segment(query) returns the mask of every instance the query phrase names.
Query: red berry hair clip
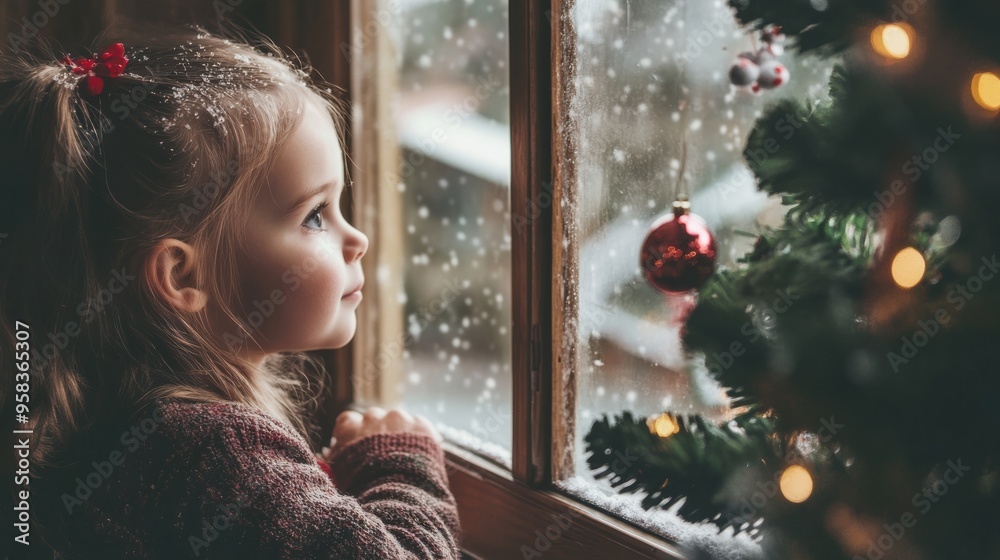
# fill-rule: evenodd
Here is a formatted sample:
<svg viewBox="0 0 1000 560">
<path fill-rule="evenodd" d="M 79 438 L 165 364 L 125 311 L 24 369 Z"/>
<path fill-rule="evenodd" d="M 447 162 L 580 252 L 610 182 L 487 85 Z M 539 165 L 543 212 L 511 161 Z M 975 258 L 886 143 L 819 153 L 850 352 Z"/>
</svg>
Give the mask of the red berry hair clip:
<svg viewBox="0 0 1000 560">
<path fill-rule="evenodd" d="M 93 58 L 84 58 L 80 57 L 72 59 L 67 55 L 60 61 L 69 67 L 73 73 L 81 76 L 77 86 L 89 96 L 97 96 L 103 91 L 105 78 L 115 78 L 122 74 L 129 60 L 125 55 L 123 43 L 115 43 L 105 48 L 102 52 Z"/>
</svg>

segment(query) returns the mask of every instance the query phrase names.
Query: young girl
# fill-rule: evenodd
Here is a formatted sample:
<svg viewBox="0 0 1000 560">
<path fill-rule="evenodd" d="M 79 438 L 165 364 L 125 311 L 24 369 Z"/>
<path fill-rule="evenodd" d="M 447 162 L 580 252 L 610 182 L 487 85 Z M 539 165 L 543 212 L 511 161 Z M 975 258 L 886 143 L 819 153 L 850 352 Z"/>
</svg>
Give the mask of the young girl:
<svg viewBox="0 0 1000 560">
<path fill-rule="evenodd" d="M 8 539 L 15 557 L 38 556 L 45 546 L 61 558 L 332 558 L 345 559 L 458 558 L 458 523 L 456 503 L 448 488 L 440 436 L 426 420 L 397 411 L 347 412 L 338 417 L 330 449 L 317 458 L 306 443 L 305 403 L 316 394 L 304 375 L 315 366 L 303 351 L 343 347 L 353 337 L 363 281 L 361 262 L 369 241 L 339 213 L 344 188 L 343 108 L 280 56 L 199 31 L 121 40 L 89 56 L 6 56 L 0 59 L 0 316 L 2 323 L 0 363 L 17 371 L 0 379 L 5 423 L 14 422 L 14 467 L 31 475 L 13 477 L 14 538 Z"/>
</svg>

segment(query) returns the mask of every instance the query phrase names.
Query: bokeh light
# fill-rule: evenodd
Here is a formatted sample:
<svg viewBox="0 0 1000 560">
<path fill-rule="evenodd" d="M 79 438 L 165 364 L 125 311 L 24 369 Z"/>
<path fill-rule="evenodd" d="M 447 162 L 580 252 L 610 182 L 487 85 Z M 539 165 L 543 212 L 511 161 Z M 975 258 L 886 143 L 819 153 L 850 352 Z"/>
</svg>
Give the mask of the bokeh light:
<svg viewBox="0 0 1000 560">
<path fill-rule="evenodd" d="M 676 421 L 668 414 L 664 413 L 655 419 L 653 423 L 653 432 L 660 437 L 668 437 L 679 432 L 680 429 Z"/>
<path fill-rule="evenodd" d="M 808 499 L 812 493 L 813 489 L 813 481 L 811 476 L 805 468 L 799 465 L 792 465 L 782 473 L 779 484 L 782 495 L 790 502 L 795 503 L 801 503 Z"/>
<path fill-rule="evenodd" d="M 977 104 L 989 111 L 996 111 L 1000 110 L 1000 78 L 994 72 L 983 72 L 975 75 L 972 81 L 972 95 Z"/>
<path fill-rule="evenodd" d="M 909 289 L 919 284 L 923 277 L 926 270 L 926 263 L 921 253 L 913 247 L 908 247 L 898 252 L 893 260 L 891 268 L 892 277 L 896 284 L 905 289 Z"/>
<path fill-rule="evenodd" d="M 877 26 L 872 32 L 871 37 L 871 43 L 876 52 L 887 58 L 899 60 L 905 58 L 910 54 L 912 45 L 913 31 L 911 27 L 901 23 L 897 24 L 886 24 Z"/>
</svg>

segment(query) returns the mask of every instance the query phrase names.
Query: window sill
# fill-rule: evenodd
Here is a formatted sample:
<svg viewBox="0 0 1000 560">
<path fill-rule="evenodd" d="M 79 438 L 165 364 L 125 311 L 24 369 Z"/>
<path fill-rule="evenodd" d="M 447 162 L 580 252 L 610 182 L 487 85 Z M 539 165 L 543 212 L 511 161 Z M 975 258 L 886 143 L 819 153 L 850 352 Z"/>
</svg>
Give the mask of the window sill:
<svg viewBox="0 0 1000 560">
<path fill-rule="evenodd" d="M 462 544 L 464 552 L 471 557 L 486 560 L 517 558 L 531 559 L 543 556 L 548 559 L 613 558 L 617 560 L 684 560 L 679 547 L 548 489 L 535 489 L 514 480 L 511 473 L 472 453 L 450 444 L 445 444 L 449 480 L 458 504 L 463 533 Z"/>
</svg>

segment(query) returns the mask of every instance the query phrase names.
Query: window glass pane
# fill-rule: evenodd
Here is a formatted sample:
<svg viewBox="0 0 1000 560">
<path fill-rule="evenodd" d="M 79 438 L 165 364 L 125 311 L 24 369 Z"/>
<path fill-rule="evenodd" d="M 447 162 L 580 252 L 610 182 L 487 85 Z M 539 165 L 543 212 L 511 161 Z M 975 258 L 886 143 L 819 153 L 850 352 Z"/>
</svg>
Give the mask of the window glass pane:
<svg viewBox="0 0 1000 560">
<path fill-rule="evenodd" d="M 438 423 L 447 438 L 487 453 L 509 465 L 511 443 L 510 292 L 511 280 L 509 210 L 510 152 L 507 2 L 408 0 L 382 3 L 380 31 L 388 34 L 394 68 L 372 70 L 394 72 L 397 90 L 389 97 L 395 122 L 390 130 L 381 129 L 398 147 L 396 191 L 401 199 L 402 217 L 396 237 L 377 241 L 401 247 L 403 282 L 396 299 L 401 309 L 404 347 L 395 366 L 381 368 L 391 379 L 399 401 L 385 404 L 427 416 Z"/>
<path fill-rule="evenodd" d="M 717 238 L 718 265 L 729 266 L 750 249 L 753 239 L 737 233 L 757 231 L 754 223 L 779 223 L 784 211 L 778 202 L 756 191 L 754 178 L 742 159 L 743 144 L 764 107 L 784 97 L 826 97 L 831 64 L 786 53 L 780 57 L 792 74 L 789 84 L 758 94 L 731 86 L 728 72 L 738 53 L 752 50 L 750 35 L 738 28 L 732 12 L 723 1 L 639 0 L 577 0 L 568 8 L 576 43 L 569 77 L 573 91 L 566 128 L 576 148 L 577 207 L 570 209 L 579 227 L 569 245 L 579 254 L 579 324 L 564 337 L 578 340 L 580 351 L 576 408 L 566 413 L 575 414 L 575 476 L 565 486 L 596 499 L 607 494 L 588 472 L 583 437 L 597 418 L 630 410 L 643 416 L 670 410 L 722 418 L 729 412 L 724 394 L 702 366 L 688 367 L 679 342 L 684 313 L 693 306 L 694 295 L 664 296 L 647 283 L 639 268 L 640 247 L 654 218 L 670 212 L 680 172 L 684 170 L 684 185 L 692 200 L 692 211 L 705 219 Z M 637 518 L 652 519 L 647 511 Z"/>
</svg>

